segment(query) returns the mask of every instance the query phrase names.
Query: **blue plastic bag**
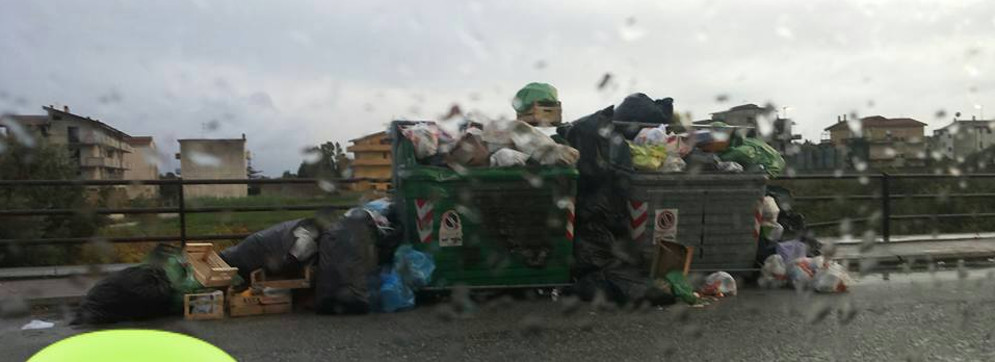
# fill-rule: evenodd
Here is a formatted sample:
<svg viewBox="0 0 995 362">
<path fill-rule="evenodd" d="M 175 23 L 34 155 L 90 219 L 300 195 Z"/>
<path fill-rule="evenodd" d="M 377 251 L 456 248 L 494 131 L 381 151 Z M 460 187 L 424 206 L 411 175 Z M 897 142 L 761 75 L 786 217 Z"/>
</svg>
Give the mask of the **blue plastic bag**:
<svg viewBox="0 0 995 362">
<path fill-rule="evenodd" d="M 415 305 L 415 298 L 412 289 L 405 285 L 402 280 L 400 275 L 394 270 L 390 268 L 386 268 L 380 275 L 380 279 L 381 283 L 379 293 L 380 304 L 382 312 L 390 313 L 414 307 Z"/>
<path fill-rule="evenodd" d="M 402 245 L 395 251 L 394 258 L 394 271 L 400 275 L 401 279 L 405 285 L 413 289 L 417 289 L 429 285 L 431 281 L 432 274 L 435 269 L 434 258 L 429 254 L 420 252 L 412 248 L 411 245 Z"/>
</svg>

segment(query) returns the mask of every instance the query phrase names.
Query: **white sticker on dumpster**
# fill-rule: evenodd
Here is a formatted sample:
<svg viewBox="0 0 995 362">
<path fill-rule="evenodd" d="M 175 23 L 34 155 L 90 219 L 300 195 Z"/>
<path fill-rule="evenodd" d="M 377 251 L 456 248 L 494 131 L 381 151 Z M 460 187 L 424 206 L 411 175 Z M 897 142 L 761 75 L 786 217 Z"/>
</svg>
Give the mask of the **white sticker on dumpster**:
<svg viewBox="0 0 995 362">
<path fill-rule="evenodd" d="M 439 243 L 440 247 L 449 247 L 462 246 L 463 242 L 463 235 L 461 219 L 458 213 L 454 210 L 449 210 L 442 215 L 440 228 L 439 231 Z"/>
<path fill-rule="evenodd" d="M 656 212 L 654 230 L 654 242 L 666 241 L 669 242 L 677 242 L 678 213 L 678 209 L 657 209 Z"/>
</svg>

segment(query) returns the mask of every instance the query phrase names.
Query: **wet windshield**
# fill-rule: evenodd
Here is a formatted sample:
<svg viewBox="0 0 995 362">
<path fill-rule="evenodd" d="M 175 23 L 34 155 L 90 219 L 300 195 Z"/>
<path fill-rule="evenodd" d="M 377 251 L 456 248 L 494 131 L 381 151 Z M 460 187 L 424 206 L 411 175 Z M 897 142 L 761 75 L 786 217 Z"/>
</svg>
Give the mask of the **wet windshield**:
<svg viewBox="0 0 995 362">
<path fill-rule="evenodd" d="M 66 355 L 135 360 L 212 358 L 246 360 L 410 359 L 563 360 L 992 360 L 990 290 L 995 269 L 995 156 L 992 113 L 995 3 L 854 1 L 830 2 L 623 2 L 619 3 L 493 2 L 394 3 L 390 2 L 277 3 L 261 2 L 76 3 L 65 1 L 8 4 L 0 14 L 0 320 L 0 351 L 14 359 L 65 360 Z"/>
</svg>

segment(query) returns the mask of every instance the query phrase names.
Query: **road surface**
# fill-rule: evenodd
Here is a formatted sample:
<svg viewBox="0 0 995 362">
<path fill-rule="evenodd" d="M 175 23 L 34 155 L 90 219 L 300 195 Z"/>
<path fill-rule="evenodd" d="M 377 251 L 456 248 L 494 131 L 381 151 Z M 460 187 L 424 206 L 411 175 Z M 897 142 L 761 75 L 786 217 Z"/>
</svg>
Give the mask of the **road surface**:
<svg viewBox="0 0 995 362">
<path fill-rule="evenodd" d="M 173 319 L 118 325 L 114 328 L 156 328 L 190 334 L 216 345 L 243 361 L 414 360 L 491 360 L 500 361 L 565 360 L 743 360 L 756 361 L 849 360 L 876 361 L 995 360 L 995 311 L 995 270 L 948 271 L 890 275 L 886 281 L 880 276 L 863 277 L 850 293 L 839 295 L 812 295 L 791 290 L 746 289 L 738 296 L 724 299 L 703 308 L 675 305 L 663 309 L 649 308 L 634 311 L 599 307 L 562 297 L 554 303 L 548 296 L 521 300 L 498 298 L 473 305 L 470 312 L 460 312 L 462 304 L 443 301 L 398 314 L 357 316 L 318 316 L 303 311 L 293 314 L 191 322 Z M 56 320 L 56 328 L 23 332 L 19 329 L 30 317 L 0 319 L 0 351 L 4 360 L 23 360 L 52 342 L 87 331 L 66 326 L 57 309 L 44 316 Z"/>
</svg>

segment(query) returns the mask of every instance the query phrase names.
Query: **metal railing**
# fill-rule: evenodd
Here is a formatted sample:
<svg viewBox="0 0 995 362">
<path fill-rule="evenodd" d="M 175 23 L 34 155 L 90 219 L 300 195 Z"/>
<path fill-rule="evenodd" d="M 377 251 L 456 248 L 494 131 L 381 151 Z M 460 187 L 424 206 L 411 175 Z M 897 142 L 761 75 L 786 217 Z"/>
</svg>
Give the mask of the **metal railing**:
<svg viewBox="0 0 995 362">
<path fill-rule="evenodd" d="M 792 197 L 797 201 L 833 201 L 841 198 L 849 200 L 880 200 L 880 231 L 883 242 L 889 242 L 891 235 L 891 221 L 898 220 L 968 218 L 995 217 L 995 212 L 973 213 L 925 214 L 914 214 L 892 215 L 892 201 L 896 199 L 934 199 L 942 197 L 949 198 L 962 198 L 995 197 L 995 193 L 967 193 L 945 194 L 926 193 L 908 194 L 891 194 L 892 182 L 896 180 L 937 180 L 995 179 L 995 173 L 977 173 L 956 175 L 950 174 L 891 174 L 884 172 L 880 173 L 833 175 L 820 174 L 784 176 L 778 180 L 876 180 L 879 187 L 879 194 L 875 195 L 800 196 Z M 809 223 L 805 225 L 810 228 L 815 228 L 838 225 L 844 222 L 843 220 Z M 873 221 L 877 218 L 848 218 L 849 222 L 864 223 Z"/>
<path fill-rule="evenodd" d="M 197 185 L 225 185 L 304 184 L 316 185 L 330 181 L 315 179 L 204 179 L 189 180 L 177 178 L 173 179 L 139 180 L 0 180 L 0 188 L 20 186 L 40 187 L 75 186 L 125 186 L 138 185 L 161 186 L 173 186 L 177 188 L 177 206 L 173 207 L 98 208 L 94 209 L 14 209 L 0 210 L 0 217 L 71 215 L 82 213 L 90 213 L 102 215 L 119 214 L 125 215 L 140 214 L 177 214 L 179 219 L 179 235 L 105 237 L 99 236 L 46 238 L 0 239 L 0 246 L 13 244 L 24 245 L 81 244 L 97 241 L 116 243 L 153 242 L 179 242 L 184 244 L 189 240 L 203 241 L 234 240 L 243 239 L 252 234 L 221 234 L 187 235 L 187 215 L 195 213 L 260 212 L 271 211 L 293 211 L 348 210 L 353 205 L 329 205 L 325 204 L 254 206 L 190 207 L 186 205 L 184 186 Z M 356 178 L 343 180 L 332 180 L 336 184 L 348 184 L 360 182 L 389 182 L 391 179 L 369 178 Z"/>
</svg>

